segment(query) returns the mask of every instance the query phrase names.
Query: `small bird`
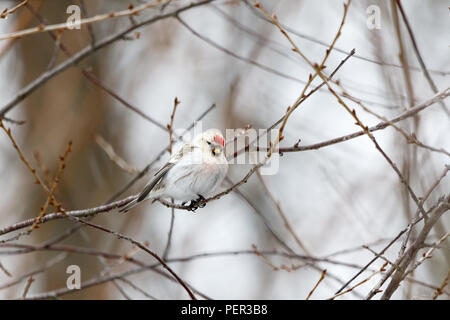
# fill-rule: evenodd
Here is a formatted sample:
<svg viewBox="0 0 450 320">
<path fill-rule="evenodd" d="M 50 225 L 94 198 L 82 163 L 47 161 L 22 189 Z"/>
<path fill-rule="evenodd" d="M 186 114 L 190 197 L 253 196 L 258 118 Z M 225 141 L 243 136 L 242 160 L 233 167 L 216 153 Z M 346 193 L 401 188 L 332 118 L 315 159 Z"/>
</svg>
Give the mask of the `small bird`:
<svg viewBox="0 0 450 320">
<path fill-rule="evenodd" d="M 189 200 L 192 211 L 199 207 L 198 202 L 213 192 L 221 184 L 227 173 L 228 169 L 228 164 L 224 152 L 224 148 L 225 142 L 222 133 L 217 129 L 209 129 L 195 136 L 193 140 L 189 143 L 185 143 L 178 152 L 173 155 L 166 164 L 159 169 L 137 198 L 132 201 L 120 210 L 120 212 L 127 212 L 141 202 L 148 199 L 169 198 L 182 201 L 183 206 Z"/>
</svg>

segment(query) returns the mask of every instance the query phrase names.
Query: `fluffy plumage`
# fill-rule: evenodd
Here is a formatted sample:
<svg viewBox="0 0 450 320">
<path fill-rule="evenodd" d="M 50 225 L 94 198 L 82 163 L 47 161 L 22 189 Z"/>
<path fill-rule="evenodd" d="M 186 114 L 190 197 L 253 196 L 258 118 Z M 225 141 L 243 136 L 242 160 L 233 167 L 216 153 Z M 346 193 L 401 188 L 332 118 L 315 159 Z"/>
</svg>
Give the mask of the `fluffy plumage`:
<svg viewBox="0 0 450 320">
<path fill-rule="evenodd" d="M 227 174 L 228 166 L 223 150 L 225 142 L 223 136 L 219 130 L 215 129 L 209 129 L 194 137 L 191 143 L 185 143 L 178 152 L 174 154 L 164 166 L 156 172 L 154 177 L 145 187 L 138 197 L 119 211 L 123 212 L 127 212 L 141 202 L 148 199 L 167 198 L 172 198 L 183 202 L 200 199 L 213 193 L 221 183 Z"/>
</svg>

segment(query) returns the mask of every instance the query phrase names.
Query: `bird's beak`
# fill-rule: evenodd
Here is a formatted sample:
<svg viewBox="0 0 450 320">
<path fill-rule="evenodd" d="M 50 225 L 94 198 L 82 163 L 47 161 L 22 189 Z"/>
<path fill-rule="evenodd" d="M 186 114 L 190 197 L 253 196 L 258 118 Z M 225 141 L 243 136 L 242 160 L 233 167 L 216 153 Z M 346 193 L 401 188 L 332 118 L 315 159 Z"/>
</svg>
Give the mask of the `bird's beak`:
<svg viewBox="0 0 450 320">
<path fill-rule="evenodd" d="M 223 148 L 220 146 L 215 146 L 212 151 L 214 155 L 220 154 L 222 152 Z"/>
</svg>

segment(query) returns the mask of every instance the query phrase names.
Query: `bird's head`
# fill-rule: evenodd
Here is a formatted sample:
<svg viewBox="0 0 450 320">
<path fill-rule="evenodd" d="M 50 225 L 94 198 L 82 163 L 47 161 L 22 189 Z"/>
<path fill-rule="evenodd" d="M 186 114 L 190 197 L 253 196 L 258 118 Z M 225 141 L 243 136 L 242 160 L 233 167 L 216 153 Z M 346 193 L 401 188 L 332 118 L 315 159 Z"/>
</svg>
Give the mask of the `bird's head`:
<svg viewBox="0 0 450 320">
<path fill-rule="evenodd" d="M 221 132 L 217 129 L 208 129 L 194 138 L 194 144 L 200 146 L 204 152 L 208 152 L 214 156 L 219 156 L 223 154 L 224 150 L 225 141 Z"/>
</svg>

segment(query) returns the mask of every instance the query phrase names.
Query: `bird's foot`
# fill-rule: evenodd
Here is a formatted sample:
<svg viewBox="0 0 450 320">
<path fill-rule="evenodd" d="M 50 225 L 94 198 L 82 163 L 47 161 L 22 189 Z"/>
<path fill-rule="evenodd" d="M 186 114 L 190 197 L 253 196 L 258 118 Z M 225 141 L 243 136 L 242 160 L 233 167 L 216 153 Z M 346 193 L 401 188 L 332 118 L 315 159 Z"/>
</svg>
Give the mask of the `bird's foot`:
<svg viewBox="0 0 450 320">
<path fill-rule="evenodd" d="M 201 203 L 199 203 L 205 200 L 205 198 L 201 195 L 197 195 L 200 197 L 196 200 L 199 208 L 202 208 L 206 206 L 206 203 L 205 202 Z"/>
<path fill-rule="evenodd" d="M 187 210 L 190 211 L 194 212 L 199 208 L 198 201 L 196 200 L 191 200 L 188 206 Z"/>
<path fill-rule="evenodd" d="M 195 200 L 191 200 L 188 207 L 188 211 L 192 211 L 195 212 L 198 208 L 202 208 L 205 207 L 206 203 L 202 203 L 200 202 L 206 199 L 201 195 L 197 195 L 199 196 L 199 198 Z"/>
</svg>

